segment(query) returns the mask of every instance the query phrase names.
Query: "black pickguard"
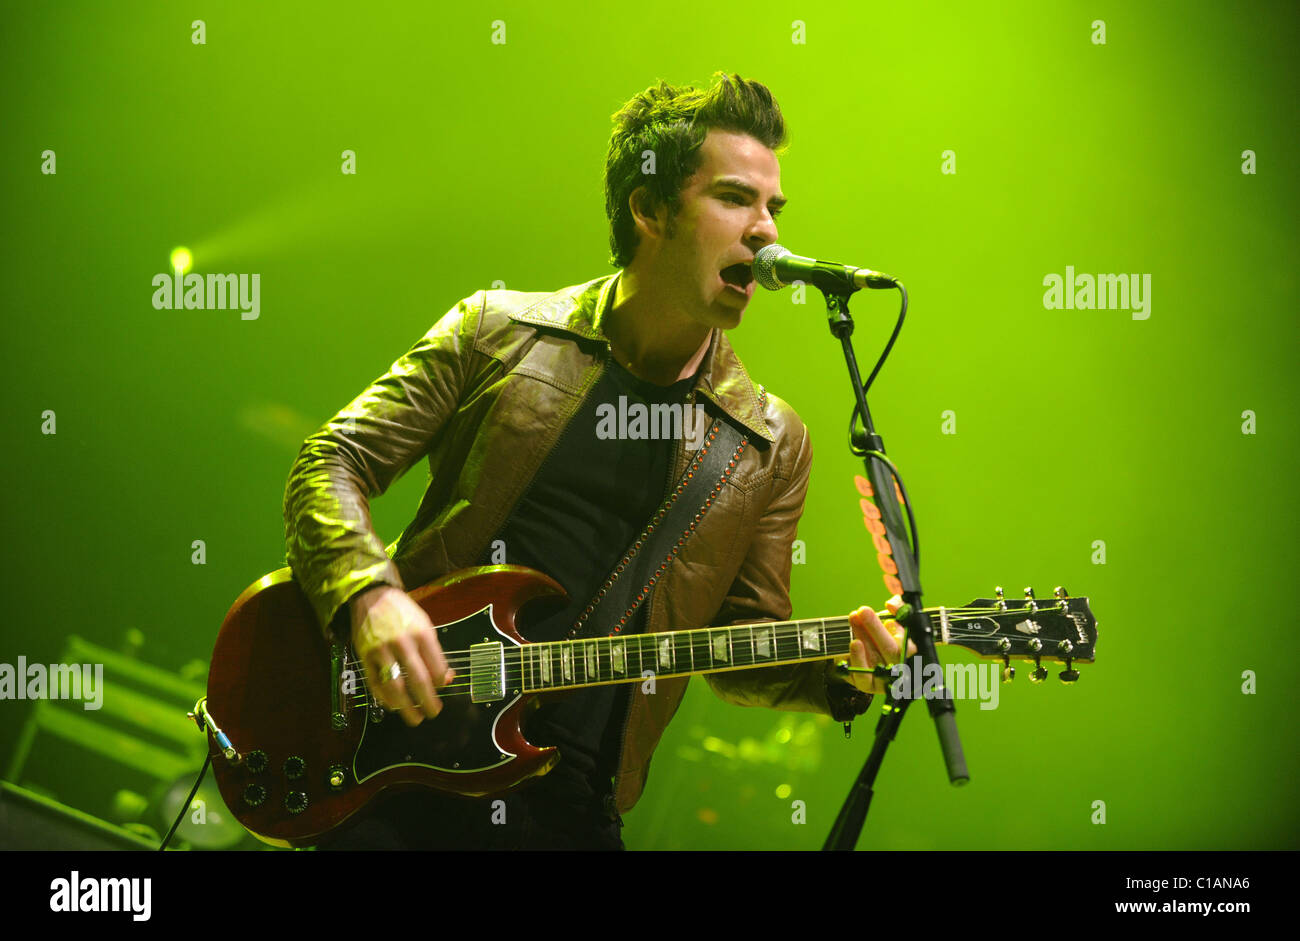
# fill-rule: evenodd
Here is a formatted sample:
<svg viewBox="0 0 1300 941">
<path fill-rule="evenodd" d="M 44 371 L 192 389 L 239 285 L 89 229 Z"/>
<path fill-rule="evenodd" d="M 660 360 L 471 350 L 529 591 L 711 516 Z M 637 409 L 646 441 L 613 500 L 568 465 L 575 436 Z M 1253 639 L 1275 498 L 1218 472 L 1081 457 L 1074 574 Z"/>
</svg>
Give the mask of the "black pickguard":
<svg viewBox="0 0 1300 941">
<path fill-rule="evenodd" d="M 509 763 L 515 756 L 503 752 L 493 734 L 493 726 L 498 717 L 520 697 L 513 689 L 507 689 L 505 698 L 495 702 L 472 702 L 468 692 L 442 696 L 443 708 L 437 717 L 425 720 L 414 728 L 407 726 L 398 713 L 389 713 L 379 722 L 372 721 L 368 709 L 365 729 L 353 762 L 353 771 L 358 782 L 389 768 L 402 765 L 414 765 L 451 773 L 471 773 Z M 500 641 L 511 648 L 513 641 L 498 632 L 492 622 L 489 606 L 459 621 L 437 627 L 439 642 L 445 653 L 457 652 L 463 662 L 471 645 L 488 641 Z M 458 672 L 455 684 L 469 680 L 468 662 Z"/>
</svg>

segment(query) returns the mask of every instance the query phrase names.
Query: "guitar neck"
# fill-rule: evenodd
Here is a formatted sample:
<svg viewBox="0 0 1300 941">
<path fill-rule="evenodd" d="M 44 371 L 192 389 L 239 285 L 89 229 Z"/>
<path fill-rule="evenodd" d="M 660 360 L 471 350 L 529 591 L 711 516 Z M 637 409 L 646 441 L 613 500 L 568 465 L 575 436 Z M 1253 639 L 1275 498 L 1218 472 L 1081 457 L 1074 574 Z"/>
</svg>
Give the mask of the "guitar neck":
<svg viewBox="0 0 1300 941">
<path fill-rule="evenodd" d="M 848 655 L 853 634 L 847 616 L 702 628 L 649 634 L 637 634 L 532 644 L 518 648 L 520 674 L 525 692 L 543 692 L 640 681 L 652 675 L 657 679 L 798 663 Z"/>
<path fill-rule="evenodd" d="M 853 635 L 848 616 L 745 624 L 657 633 L 528 644 L 506 650 L 496 642 L 471 647 L 471 663 L 478 657 L 489 674 L 499 668 L 499 680 L 483 679 L 484 690 L 518 679 L 526 692 L 542 692 L 639 681 L 648 677 L 667 678 L 806 662 L 848 656 Z M 936 645 L 960 645 L 984 658 L 1002 659 L 1007 666 L 1014 656 L 1035 663 L 1035 674 L 1047 675 L 1040 665 L 1044 659 L 1066 663 L 1065 680 L 1078 678 L 1071 664 L 1095 660 L 1096 624 L 1085 597 L 1071 598 L 1059 587 L 1053 600 L 1038 602 L 1027 588 L 1025 600 L 1007 601 L 998 589 L 997 598 L 978 598 L 961 608 L 927 607 Z"/>
</svg>

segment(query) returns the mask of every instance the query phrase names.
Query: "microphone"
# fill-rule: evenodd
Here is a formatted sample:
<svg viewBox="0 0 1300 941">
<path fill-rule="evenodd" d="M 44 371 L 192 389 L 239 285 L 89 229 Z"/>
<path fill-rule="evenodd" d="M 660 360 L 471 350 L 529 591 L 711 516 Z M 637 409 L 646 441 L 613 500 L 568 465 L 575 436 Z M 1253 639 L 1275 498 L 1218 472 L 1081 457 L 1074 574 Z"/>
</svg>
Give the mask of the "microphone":
<svg viewBox="0 0 1300 941">
<path fill-rule="evenodd" d="M 755 280 L 766 289 L 774 291 L 782 289 L 795 281 L 803 281 L 830 293 L 843 294 L 852 293 L 862 288 L 883 289 L 897 287 L 897 279 L 879 271 L 799 256 L 775 243 L 758 250 L 752 265 Z"/>
</svg>

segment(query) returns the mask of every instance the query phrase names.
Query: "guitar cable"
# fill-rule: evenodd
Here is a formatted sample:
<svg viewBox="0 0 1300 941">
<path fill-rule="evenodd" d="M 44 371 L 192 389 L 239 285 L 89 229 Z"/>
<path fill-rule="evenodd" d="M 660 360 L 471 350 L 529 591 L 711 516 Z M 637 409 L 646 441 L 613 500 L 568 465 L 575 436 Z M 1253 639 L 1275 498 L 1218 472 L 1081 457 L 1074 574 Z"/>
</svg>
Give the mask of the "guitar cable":
<svg viewBox="0 0 1300 941">
<path fill-rule="evenodd" d="M 164 851 L 172 837 L 178 828 L 183 818 L 190 808 L 195 796 L 210 765 L 212 756 L 209 751 L 205 756 L 205 761 L 197 779 L 187 798 L 182 804 L 177 816 L 170 829 L 162 841 L 158 851 Z"/>
</svg>

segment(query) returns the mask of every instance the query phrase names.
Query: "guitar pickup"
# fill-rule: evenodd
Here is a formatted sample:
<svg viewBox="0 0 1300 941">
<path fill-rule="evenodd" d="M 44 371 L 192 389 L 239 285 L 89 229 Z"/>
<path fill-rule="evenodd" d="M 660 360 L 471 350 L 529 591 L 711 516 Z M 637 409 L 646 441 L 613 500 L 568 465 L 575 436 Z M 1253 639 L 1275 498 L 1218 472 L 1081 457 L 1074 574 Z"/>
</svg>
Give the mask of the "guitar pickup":
<svg viewBox="0 0 1300 941">
<path fill-rule="evenodd" d="M 505 697 L 505 674 L 503 644 L 499 642 L 470 645 L 470 683 L 471 701 L 475 703 L 498 701 Z"/>
</svg>

